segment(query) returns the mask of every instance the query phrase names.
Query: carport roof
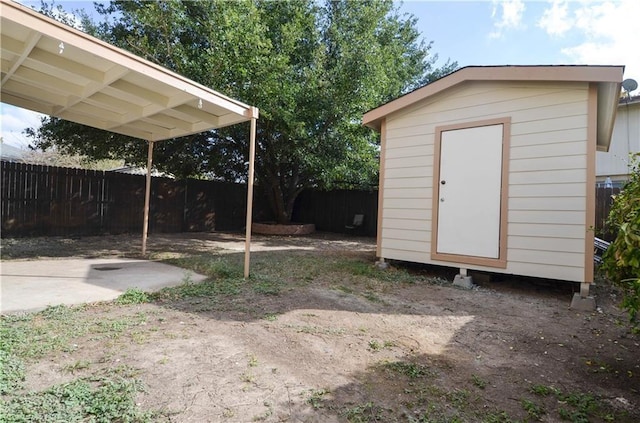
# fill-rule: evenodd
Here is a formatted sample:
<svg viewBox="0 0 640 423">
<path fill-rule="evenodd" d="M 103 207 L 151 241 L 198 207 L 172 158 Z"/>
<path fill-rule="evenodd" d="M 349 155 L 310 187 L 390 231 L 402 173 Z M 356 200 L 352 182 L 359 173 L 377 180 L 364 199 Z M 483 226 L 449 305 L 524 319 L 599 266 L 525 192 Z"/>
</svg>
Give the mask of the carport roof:
<svg viewBox="0 0 640 423">
<path fill-rule="evenodd" d="M 156 141 L 189 135 L 258 118 L 258 109 L 230 98 L 137 56 L 54 20 L 10 0 L 0 0 L 1 56 L 1 102 L 10 104 L 67 120 L 149 141 Z"/>
</svg>

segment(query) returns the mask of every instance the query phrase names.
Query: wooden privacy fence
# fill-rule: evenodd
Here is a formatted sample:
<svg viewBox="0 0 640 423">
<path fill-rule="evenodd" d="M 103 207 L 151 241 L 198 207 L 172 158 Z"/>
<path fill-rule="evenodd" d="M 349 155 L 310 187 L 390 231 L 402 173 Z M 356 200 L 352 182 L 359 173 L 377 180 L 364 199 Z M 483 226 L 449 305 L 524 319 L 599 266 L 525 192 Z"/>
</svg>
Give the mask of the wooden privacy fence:
<svg viewBox="0 0 640 423">
<path fill-rule="evenodd" d="M 24 164 L 3 161 L 0 166 L 1 180 L 1 236 L 8 237 L 54 235 L 64 236 L 127 233 L 141 232 L 143 216 L 145 176 L 120 173 Z M 178 181 L 168 178 L 152 177 L 149 227 L 150 233 L 200 231 L 233 231 L 242 229 L 245 224 L 246 202 L 246 185 L 191 179 Z M 304 191 L 294 209 L 294 220 L 309 223 L 315 223 L 318 230 L 375 236 L 377 204 L 377 191 Z M 257 220 L 270 220 L 270 215 L 264 198 L 256 194 L 253 214 Z M 365 214 L 363 227 L 352 230 L 344 227 L 353 220 L 354 214 Z"/>
<path fill-rule="evenodd" d="M 366 236 L 376 236 L 377 230 L 378 190 L 365 191 L 345 190 L 322 191 L 316 190 L 307 190 L 300 194 L 294 206 L 293 221 L 314 223 L 317 230 L 338 233 L 347 233 Z M 351 228 L 354 218 L 358 214 L 362 214 L 364 217 L 362 226 Z"/>
<path fill-rule="evenodd" d="M 113 233 L 141 232 L 142 227 L 145 185 L 145 176 L 120 173 L 24 164 L 3 161 L 0 168 L 1 178 L 1 236 L 82 235 Z M 220 231 L 241 229 L 245 224 L 246 190 L 245 185 L 208 181 L 191 180 L 178 181 L 168 178 L 152 177 L 149 228 L 151 232 Z"/>
<path fill-rule="evenodd" d="M 613 197 L 621 191 L 621 188 L 596 187 L 596 208 L 595 206 L 596 213 L 595 232 L 596 236 L 607 241 L 612 241 L 616 235 L 606 223 L 613 201 Z"/>
</svg>

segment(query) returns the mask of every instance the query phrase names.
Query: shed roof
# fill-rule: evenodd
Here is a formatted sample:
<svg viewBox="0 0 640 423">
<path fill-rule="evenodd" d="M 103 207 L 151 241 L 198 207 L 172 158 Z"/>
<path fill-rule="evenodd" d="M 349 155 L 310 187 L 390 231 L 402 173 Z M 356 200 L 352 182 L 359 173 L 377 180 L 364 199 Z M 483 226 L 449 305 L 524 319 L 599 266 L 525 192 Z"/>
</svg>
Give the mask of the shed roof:
<svg viewBox="0 0 640 423">
<path fill-rule="evenodd" d="M 363 119 L 363 124 L 379 131 L 383 120 L 389 115 L 460 84 L 472 81 L 546 81 L 585 82 L 598 84 L 598 115 L 597 145 L 599 150 L 608 150 L 621 88 L 624 66 L 590 66 L 586 65 L 510 66 L 471 66 L 462 68 L 446 76 L 413 91 L 364 114 Z"/>
<path fill-rule="evenodd" d="M 150 141 L 156 141 L 189 135 L 250 120 L 259 116 L 257 109 L 221 94 L 153 63 L 54 20 L 12 1 L 0 0 L 1 56 L 1 101 L 6 103 L 78 123 Z"/>
</svg>

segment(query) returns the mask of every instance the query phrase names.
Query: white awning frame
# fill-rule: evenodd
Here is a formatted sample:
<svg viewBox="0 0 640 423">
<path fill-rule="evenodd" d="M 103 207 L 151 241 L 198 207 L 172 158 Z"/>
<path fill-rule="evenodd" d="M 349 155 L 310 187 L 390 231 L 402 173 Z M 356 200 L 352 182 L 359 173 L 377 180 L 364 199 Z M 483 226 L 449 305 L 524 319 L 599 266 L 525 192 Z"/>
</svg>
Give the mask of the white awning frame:
<svg viewBox="0 0 640 423">
<path fill-rule="evenodd" d="M 249 276 L 249 265 L 256 121 L 260 115 L 258 109 L 226 96 L 131 53 L 54 20 L 10 0 L 0 0 L 1 102 L 97 128 L 149 141 L 147 173 L 151 171 L 153 144 L 158 141 L 185 136 L 248 121 L 251 122 L 245 258 L 244 276 Z M 146 254 L 151 177 L 147 175 L 144 216 L 142 253 Z"/>
</svg>

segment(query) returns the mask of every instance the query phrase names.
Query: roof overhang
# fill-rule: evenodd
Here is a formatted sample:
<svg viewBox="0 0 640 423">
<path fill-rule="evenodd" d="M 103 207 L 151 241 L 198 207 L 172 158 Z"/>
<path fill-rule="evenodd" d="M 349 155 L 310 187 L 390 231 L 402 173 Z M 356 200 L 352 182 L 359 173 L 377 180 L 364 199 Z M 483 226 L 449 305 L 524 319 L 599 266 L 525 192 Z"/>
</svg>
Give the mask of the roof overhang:
<svg viewBox="0 0 640 423">
<path fill-rule="evenodd" d="M 149 141 L 156 141 L 185 136 L 258 118 L 258 109 L 230 98 L 137 56 L 54 20 L 10 0 L 0 0 L 1 94 L 2 102 L 97 128 Z"/>
<path fill-rule="evenodd" d="M 552 81 L 583 82 L 596 84 L 598 93 L 597 116 L 597 150 L 607 151 L 610 143 L 622 82 L 624 66 L 610 66 L 554 65 L 552 66 L 473 66 L 462 68 L 444 77 L 426 85 L 364 114 L 363 119 L 363 124 L 376 130 L 380 131 L 382 121 L 389 115 L 460 84 L 471 81 Z"/>
</svg>

